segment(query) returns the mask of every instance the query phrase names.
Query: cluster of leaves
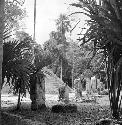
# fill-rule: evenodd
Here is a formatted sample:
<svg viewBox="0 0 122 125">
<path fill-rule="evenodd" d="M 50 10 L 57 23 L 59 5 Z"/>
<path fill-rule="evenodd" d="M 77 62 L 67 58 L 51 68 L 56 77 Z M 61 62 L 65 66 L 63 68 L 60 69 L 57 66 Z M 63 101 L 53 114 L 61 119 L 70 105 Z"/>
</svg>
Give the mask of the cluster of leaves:
<svg viewBox="0 0 122 125">
<path fill-rule="evenodd" d="M 79 0 L 81 1 L 77 4 L 71 4 L 74 6 L 82 8 L 84 11 L 78 13 L 83 13 L 87 15 L 87 16 L 91 18 L 87 21 L 89 27 L 85 34 L 84 33 L 84 37 L 81 39 L 83 43 L 85 43 L 92 42 L 94 46 L 93 45 L 94 53 L 100 52 L 99 51 L 99 49 L 107 49 L 109 51 L 113 51 L 111 50 L 115 44 L 116 46 L 120 45 L 121 47 L 121 17 L 119 17 L 116 15 L 120 13 L 119 12 L 121 13 L 121 8 L 119 4 L 118 9 L 119 7 L 118 13 L 116 11 L 114 7 L 115 5 L 110 2 L 106 1 L 102 1 L 101 5 L 98 5 L 96 0 Z M 121 48 L 118 53 L 119 55 L 115 58 L 118 58 L 119 59 L 121 55 Z M 112 52 L 112 56 L 115 52 L 117 55 L 116 50 L 116 49 L 120 49 L 118 47 L 115 49 L 114 47 L 114 52 Z M 116 1 L 119 2 L 121 1 Z M 100 51 L 103 52 L 102 50 Z"/>
<path fill-rule="evenodd" d="M 15 3 L 14 1 L 7 0 L 5 3 L 5 12 L 4 10 L 5 14 L 4 18 L 5 28 L 3 34 L 3 39 L 5 40 L 11 36 L 13 31 L 18 31 L 16 30 L 20 29 L 20 21 L 22 21 L 22 20 L 26 15 L 26 11 L 20 7 L 20 5 Z"/>
<path fill-rule="evenodd" d="M 56 23 L 57 29 L 60 33 L 65 34 L 65 33 L 70 31 L 71 26 L 70 21 L 68 17 L 69 16 L 67 16 L 63 14 L 61 14 L 59 18 L 59 19 L 56 20 Z"/>
<path fill-rule="evenodd" d="M 14 40 L 15 41 L 10 41 L 3 43 L 3 55 L 2 72 L 2 80 L 3 82 L 1 83 L 4 83 L 4 79 L 5 77 L 7 78 L 7 82 L 10 84 L 12 83 L 14 87 L 15 93 L 17 93 L 19 88 L 23 89 L 20 91 L 23 93 L 25 92 L 25 88 L 28 88 L 29 86 L 29 75 L 32 71 L 32 65 L 28 59 L 29 58 L 26 58 L 29 53 L 30 53 L 31 47 L 31 43 L 32 39 L 30 38 L 26 38 L 22 41 L 18 41 Z"/>
</svg>

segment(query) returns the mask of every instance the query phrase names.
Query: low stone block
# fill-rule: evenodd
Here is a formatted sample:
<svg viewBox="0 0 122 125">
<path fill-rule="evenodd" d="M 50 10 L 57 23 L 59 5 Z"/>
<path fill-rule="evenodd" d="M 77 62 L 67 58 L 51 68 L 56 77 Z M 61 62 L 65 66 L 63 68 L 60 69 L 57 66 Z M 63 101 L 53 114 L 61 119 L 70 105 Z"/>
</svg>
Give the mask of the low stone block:
<svg viewBox="0 0 122 125">
<path fill-rule="evenodd" d="M 66 105 L 56 105 L 52 106 L 52 107 L 51 111 L 54 113 L 72 113 L 77 112 L 77 106 L 73 104 L 70 104 Z"/>
</svg>

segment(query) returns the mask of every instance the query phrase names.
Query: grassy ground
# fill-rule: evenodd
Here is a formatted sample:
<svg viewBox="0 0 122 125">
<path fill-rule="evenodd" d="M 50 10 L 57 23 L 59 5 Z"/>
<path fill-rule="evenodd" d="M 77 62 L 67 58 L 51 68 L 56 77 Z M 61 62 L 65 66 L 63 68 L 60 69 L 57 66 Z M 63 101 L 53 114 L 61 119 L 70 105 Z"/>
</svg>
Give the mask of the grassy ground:
<svg viewBox="0 0 122 125">
<path fill-rule="evenodd" d="M 4 106 L 5 101 L 4 103 L 3 101 L 3 109 L 8 111 L 12 113 L 21 115 L 23 118 L 27 118 L 38 121 L 44 122 L 48 125 L 94 125 L 99 119 L 104 118 L 109 118 L 111 117 L 110 112 L 109 105 L 108 96 L 97 97 L 97 103 L 93 102 L 78 102 L 76 103 L 73 99 L 73 95 L 70 99 L 71 102 L 70 103 L 77 105 L 78 111 L 77 113 L 52 113 L 51 111 L 51 107 L 56 104 L 58 104 L 57 100 L 56 99 L 57 95 L 47 95 L 46 106 L 47 104 L 48 109 L 44 111 L 31 111 L 30 108 L 30 101 L 23 101 L 22 104 L 22 109 L 21 111 L 17 111 L 13 110 L 16 105 L 15 106 L 15 101 L 12 106 L 10 103 L 8 107 L 4 107 L 5 105 Z M 51 99 L 52 97 L 52 101 Z"/>
<path fill-rule="evenodd" d="M 104 106 L 105 107 L 93 106 L 88 106 L 82 105 L 81 107 L 80 105 L 80 110 L 76 113 L 54 113 L 50 112 L 49 108 L 47 111 L 35 111 L 23 110 L 18 112 L 14 111 L 13 113 L 18 114 L 22 116 L 24 117 L 22 118 L 27 118 L 38 121 L 44 122 L 48 125 L 89 125 L 87 124 L 92 125 L 94 125 L 99 119 L 104 118 L 109 118 L 110 116 L 110 111 L 108 107 Z"/>
<path fill-rule="evenodd" d="M 95 125 L 95 121 L 96 123 L 99 119 L 106 118 L 110 118 L 111 116 L 109 105 L 109 101 L 108 96 L 97 97 L 96 103 L 92 102 L 77 102 L 74 100 L 74 96 L 72 92 L 70 95 L 70 103 L 77 105 L 78 111 L 77 113 L 52 113 L 51 111 L 51 107 L 54 105 L 58 104 L 57 98 L 58 100 L 58 95 L 55 94 L 58 92 L 53 90 L 57 90 L 57 86 L 55 85 L 53 79 L 52 81 L 47 79 L 46 84 L 46 93 L 47 91 L 46 98 L 46 105 L 48 108 L 47 110 L 43 111 L 31 111 L 30 109 L 30 105 L 31 103 L 29 98 L 23 98 L 22 105 L 21 104 L 22 110 L 20 111 L 15 111 L 14 109 L 16 108 L 17 100 L 17 96 L 9 95 L 2 95 L 2 109 L 9 112 L 20 115 L 24 118 L 28 118 L 34 120 L 44 122 L 48 125 Z M 7 93 L 8 88 L 4 88 L 3 90 L 3 94 Z M 84 96 L 85 98 L 85 94 L 84 92 Z M 51 84 L 52 83 L 54 84 Z"/>
</svg>

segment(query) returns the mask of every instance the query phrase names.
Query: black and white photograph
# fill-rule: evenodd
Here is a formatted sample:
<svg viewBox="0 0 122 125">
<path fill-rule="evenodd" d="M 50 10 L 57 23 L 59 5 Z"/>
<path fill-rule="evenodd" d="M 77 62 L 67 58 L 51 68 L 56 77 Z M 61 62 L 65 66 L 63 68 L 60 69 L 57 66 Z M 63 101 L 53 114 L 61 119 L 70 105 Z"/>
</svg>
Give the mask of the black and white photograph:
<svg viewBox="0 0 122 125">
<path fill-rule="evenodd" d="M 122 0 L 0 0 L 0 77 L 0 125 L 122 125 Z"/>
</svg>

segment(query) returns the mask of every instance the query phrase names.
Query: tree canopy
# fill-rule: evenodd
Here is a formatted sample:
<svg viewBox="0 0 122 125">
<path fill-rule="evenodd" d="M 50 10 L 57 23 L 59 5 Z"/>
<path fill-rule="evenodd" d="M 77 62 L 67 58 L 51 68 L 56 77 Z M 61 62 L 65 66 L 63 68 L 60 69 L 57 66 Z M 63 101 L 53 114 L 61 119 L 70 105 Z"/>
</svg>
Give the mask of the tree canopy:
<svg viewBox="0 0 122 125">
<path fill-rule="evenodd" d="M 20 29 L 20 28 L 22 24 L 22 20 L 26 15 L 26 10 L 21 8 L 19 4 L 18 4 L 13 1 L 11 1 L 7 0 L 5 3 L 5 17 L 4 19 L 5 27 L 3 35 L 4 36 L 4 40 L 8 38 L 12 35 L 13 35 L 12 33 Z M 20 22 L 21 20 L 21 24 Z"/>
</svg>

